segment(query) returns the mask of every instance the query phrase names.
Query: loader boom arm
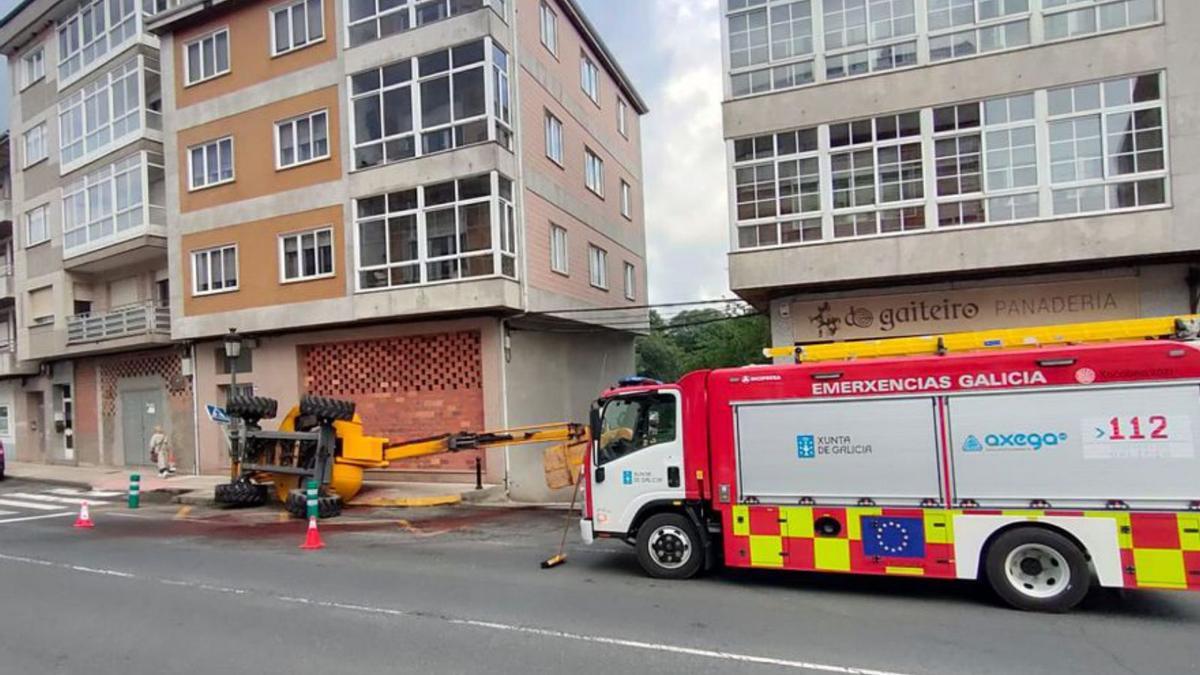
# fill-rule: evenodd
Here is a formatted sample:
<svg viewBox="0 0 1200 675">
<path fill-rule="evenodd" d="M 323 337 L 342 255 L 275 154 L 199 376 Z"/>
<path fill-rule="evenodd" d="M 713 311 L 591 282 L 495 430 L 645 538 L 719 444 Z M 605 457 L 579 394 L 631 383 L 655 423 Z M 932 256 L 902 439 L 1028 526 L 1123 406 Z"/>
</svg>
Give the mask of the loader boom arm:
<svg viewBox="0 0 1200 675">
<path fill-rule="evenodd" d="M 384 446 L 384 462 L 470 450 L 504 447 L 544 443 L 554 443 L 574 446 L 590 440 L 590 433 L 585 425 L 564 422 L 477 433 L 462 432 L 421 439 L 391 443 Z"/>
</svg>

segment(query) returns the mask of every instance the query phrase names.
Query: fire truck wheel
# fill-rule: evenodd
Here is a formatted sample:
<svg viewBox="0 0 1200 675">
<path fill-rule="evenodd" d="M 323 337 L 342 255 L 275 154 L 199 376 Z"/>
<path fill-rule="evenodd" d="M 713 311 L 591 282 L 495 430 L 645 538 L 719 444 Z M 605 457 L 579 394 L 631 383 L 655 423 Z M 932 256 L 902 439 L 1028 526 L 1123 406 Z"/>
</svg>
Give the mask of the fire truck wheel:
<svg viewBox="0 0 1200 675">
<path fill-rule="evenodd" d="M 987 551 L 986 571 L 989 582 L 998 595 L 1011 606 L 1025 611 L 1064 612 L 1070 610 L 1084 598 L 1091 584 L 1090 573 L 1084 553 L 1072 541 L 1060 534 L 1046 529 L 1023 527 L 1006 532 L 994 541 Z"/>
<path fill-rule="evenodd" d="M 694 576 L 703 566 L 705 555 L 702 542 L 694 525 L 686 516 L 675 513 L 664 513 L 649 517 L 638 530 L 636 545 L 639 562 L 647 574 L 655 578 L 674 579 L 685 579 Z"/>
</svg>

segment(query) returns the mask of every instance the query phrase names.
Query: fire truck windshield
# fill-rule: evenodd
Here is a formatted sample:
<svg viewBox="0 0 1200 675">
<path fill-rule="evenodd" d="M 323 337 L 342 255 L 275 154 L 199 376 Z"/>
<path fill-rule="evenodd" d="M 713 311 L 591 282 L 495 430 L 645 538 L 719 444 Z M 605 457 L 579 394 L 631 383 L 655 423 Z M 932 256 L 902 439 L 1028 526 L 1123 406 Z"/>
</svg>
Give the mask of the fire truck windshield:
<svg viewBox="0 0 1200 675">
<path fill-rule="evenodd" d="M 676 398 L 669 394 L 645 394 L 641 395 L 616 398 L 605 404 L 596 465 L 602 465 L 641 449 L 674 440 L 676 433 Z"/>
</svg>

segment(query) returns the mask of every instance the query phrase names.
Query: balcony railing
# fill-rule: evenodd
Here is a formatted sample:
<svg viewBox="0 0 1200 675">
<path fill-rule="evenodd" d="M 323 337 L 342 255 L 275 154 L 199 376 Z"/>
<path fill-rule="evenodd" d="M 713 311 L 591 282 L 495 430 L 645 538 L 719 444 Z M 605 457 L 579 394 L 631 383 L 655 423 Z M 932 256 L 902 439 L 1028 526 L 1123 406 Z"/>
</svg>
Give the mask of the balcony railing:
<svg viewBox="0 0 1200 675">
<path fill-rule="evenodd" d="M 107 312 L 82 314 L 69 317 L 67 321 L 67 345 L 104 341 L 143 335 L 170 336 L 170 308 L 151 302 L 117 308 Z"/>
</svg>

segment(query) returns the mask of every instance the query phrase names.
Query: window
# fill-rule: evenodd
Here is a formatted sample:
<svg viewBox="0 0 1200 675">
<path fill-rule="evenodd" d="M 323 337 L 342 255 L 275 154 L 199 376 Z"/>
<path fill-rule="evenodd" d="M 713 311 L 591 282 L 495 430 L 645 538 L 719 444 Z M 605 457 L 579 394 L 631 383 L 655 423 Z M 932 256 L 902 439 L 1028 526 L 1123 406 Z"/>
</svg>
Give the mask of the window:
<svg viewBox="0 0 1200 675">
<path fill-rule="evenodd" d="M 589 281 L 592 286 L 604 290 L 608 290 L 607 265 L 607 252 L 603 249 L 597 247 L 593 245 L 589 245 Z"/>
<path fill-rule="evenodd" d="M 557 16 L 547 0 L 540 1 L 540 35 L 542 44 L 553 54 L 557 55 L 558 40 L 557 21 Z"/>
<path fill-rule="evenodd" d="M 26 88 L 45 77 L 45 54 L 44 47 L 39 47 L 25 55 L 21 58 L 21 89 Z"/>
<path fill-rule="evenodd" d="M 628 138 L 628 106 L 623 98 L 618 97 L 617 102 L 617 120 L 618 130 L 621 135 Z"/>
<path fill-rule="evenodd" d="M 11 434 L 9 415 L 9 410 L 8 406 L 0 406 L 0 435 L 7 436 Z"/>
<path fill-rule="evenodd" d="M 255 350 L 243 348 L 236 359 L 229 359 L 226 355 L 223 345 L 214 349 L 214 361 L 216 374 L 223 375 L 228 375 L 235 371 L 239 374 L 253 373 L 253 357 Z M 239 384 L 239 389 L 243 386 Z"/>
<path fill-rule="evenodd" d="M 581 78 L 581 87 L 593 102 L 598 104 L 600 100 L 600 88 L 598 68 L 588 55 L 581 52 L 581 64 L 580 68 Z"/>
<path fill-rule="evenodd" d="M 327 129 L 327 112 L 323 110 L 276 123 L 276 166 L 280 169 L 329 158 L 330 154 Z"/>
<path fill-rule="evenodd" d="M 348 0 L 347 29 L 349 46 L 354 47 L 409 30 L 414 27 L 430 24 L 473 11 L 489 4 L 501 17 L 505 17 L 506 9 L 502 0 Z"/>
<path fill-rule="evenodd" d="M 272 19 L 273 55 L 278 55 L 324 40 L 322 0 L 299 0 L 288 5 L 271 10 Z"/>
<path fill-rule="evenodd" d="M 814 38 L 813 33 L 812 0 L 795 1 L 773 0 L 769 9 L 765 0 L 751 3 L 730 3 L 730 14 L 727 20 L 729 41 L 729 57 L 734 97 L 803 85 L 813 81 Z M 781 64 L 774 67 L 762 67 L 769 64 Z"/>
<path fill-rule="evenodd" d="M 75 255 L 119 239 L 124 235 L 131 235 L 151 222 L 165 224 L 165 215 L 161 204 L 147 204 L 146 196 L 152 192 L 143 181 L 159 186 L 164 179 L 161 156 L 135 154 L 93 171 L 66 186 L 62 197 L 64 250 L 67 255 Z"/>
<path fill-rule="evenodd" d="M 1076 0 L 1043 0 L 1043 6 L 1046 40 L 1062 39 L 1156 22 L 1158 18 L 1157 0 L 1131 0 L 1080 2 Z"/>
<path fill-rule="evenodd" d="M 508 77 L 508 55 L 487 40 L 480 40 L 353 74 L 350 82 L 353 122 L 354 165 L 358 169 L 381 165 L 492 140 L 510 148 L 512 135 Z M 486 81 L 492 77 L 494 97 L 489 110 Z"/>
<path fill-rule="evenodd" d="M 237 249 L 235 245 L 227 246 L 192 252 L 194 295 L 202 295 L 233 291 L 238 290 Z"/>
<path fill-rule="evenodd" d="M 191 85 L 210 79 L 229 72 L 230 68 L 229 47 L 229 29 L 223 29 L 185 44 L 186 84 Z"/>
<path fill-rule="evenodd" d="M 53 285 L 30 290 L 28 295 L 30 323 L 36 325 L 53 324 L 55 316 L 55 309 L 53 293 Z"/>
<path fill-rule="evenodd" d="M 585 183 L 588 189 L 598 196 L 603 197 L 604 193 L 604 170 L 603 161 L 589 149 L 585 148 Z"/>
<path fill-rule="evenodd" d="M 627 299 L 632 301 L 636 300 L 636 273 L 634 265 L 627 262 L 624 265 L 624 294 Z"/>
<path fill-rule="evenodd" d="M 826 0 L 823 4 L 824 31 L 826 55 L 826 78 L 830 80 L 913 65 L 917 62 L 916 41 L 906 39 L 916 34 L 916 21 L 914 0 Z"/>
<path fill-rule="evenodd" d="M 228 137 L 189 148 L 189 182 L 191 191 L 214 186 L 233 181 L 234 177 L 233 141 L 232 137 Z"/>
<path fill-rule="evenodd" d="M 24 167 L 28 167 L 47 158 L 48 154 L 47 148 L 46 127 L 45 123 L 41 123 L 23 134 L 24 152 Z"/>
<path fill-rule="evenodd" d="M 601 438 L 604 442 L 596 445 L 596 466 L 602 466 L 645 448 L 675 441 L 677 432 L 676 398 L 670 394 L 649 394 L 637 396 L 628 396 L 612 399 L 604 406 Z"/>
<path fill-rule="evenodd" d="M 1034 220 L 1168 205 L 1170 198 L 1164 80 L 1162 73 L 1151 73 L 866 119 L 733 140 L 731 176 L 734 195 L 736 247 L 742 249 L 820 241 L 823 237 L 862 237 L 939 228 Z M 828 165 L 818 149 L 818 132 L 828 137 Z M 973 7 L 1012 7 L 981 2 Z"/>
<path fill-rule="evenodd" d="M 141 128 L 142 97 L 141 86 L 142 73 L 138 59 L 133 58 L 62 100 L 58 106 L 60 161 L 65 167 L 76 166 L 133 137 Z"/>
<path fill-rule="evenodd" d="M 621 189 L 620 198 L 621 215 L 627 219 L 632 219 L 632 206 L 631 187 L 623 178 L 620 183 Z"/>
<path fill-rule="evenodd" d="M 564 161 L 563 154 L 563 129 L 561 121 L 549 112 L 545 113 L 545 134 L 546 156 L 561 166 L 562 166 Z"/>
<path fill-rule="evenodd" d="M 930 36 L 930 61 L 936 61 L 970 56 L 1030 44 L 1029 0 L 929 0 L 928 13 Z"/>
<path fill-rule="evenodd" d="M 98 63 L 109 54 L 115 52 L 136 36 L 140 30 L 138 4 L 136 0 L 85 0 L 76 13 L 61 21 L 57 24 L 58 50 L 58 76 L 60 88 L 79 78 L 94 64 Z"/>
<path fill-rule="evenodd" d="M 49 228 L 47 218 L 47 206 L 43 205 L 34 208 L 26 212 L 25 216 L 26 234 L 26 246 L 29 247 L 45 242 L 49 240 Z"/>
<path fill-rule="evenodd" d="M 400 287 L 428 283 L 497 275 L 515 277 L 516 232 L 512 180 L 493 173 L 393 192 L 357 200 L 355 204 L 356 214 L 358 287 L 360 291 Z"/>
<path fill-rule="evenodd" d="M 565 275 L 569 275 L 569 260 L 568 237 L 567 230 L 559 226 L 551 224 L 550 241 L 550 264 L 552 271 Z"/>
<path fill-rule="evenodd" d="M 281 276 L 284 281 L 298 281 L 328 277 L 334 275 L 333 238 L 333 231 L 330 227 L 316 230 L 280 236 Z"/>
</svg>

